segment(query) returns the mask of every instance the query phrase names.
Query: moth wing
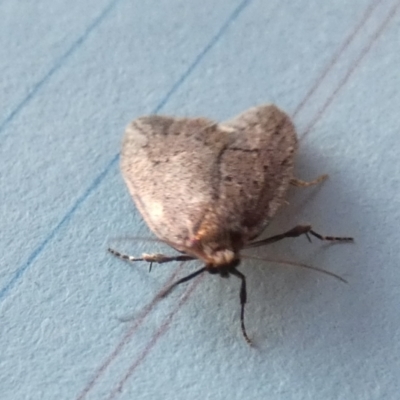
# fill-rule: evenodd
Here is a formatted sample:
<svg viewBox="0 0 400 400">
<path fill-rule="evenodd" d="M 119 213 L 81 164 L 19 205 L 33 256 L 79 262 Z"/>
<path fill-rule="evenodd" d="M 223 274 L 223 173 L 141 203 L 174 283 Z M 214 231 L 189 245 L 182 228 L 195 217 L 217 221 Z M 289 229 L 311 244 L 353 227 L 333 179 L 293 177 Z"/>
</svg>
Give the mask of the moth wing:
<svg viewBox="0 0 400 400">
<path fill-rule="evenodd" d="M 220 132 L 217 124 L 207 119 L 199 118 L 195 119 L 175 118 L 160 116 L 150 116 L 140 118 L 134 121 L 127 127 L 123 141 L 120 164 L 123 177 L 134 200 L 137 207 L 152 231 L 160 238 L 179 250 L 185 251 L 187 239 L 192 236 L 214 196 L 213 168 L 219 149 L 227 139 L 225 132 Z"/>
<path fill-rule="evenodd" d="M 275 105 L 263 105 L 248 110 L 233 119 L 221 124 L 227 129 L 234 131 L 231 144 L 222 155 L 221 166 L 220 204 L 227 218 L 231 217 L 234 230 L 238 230 L 250 240 L 260 234 L 270 220 L 275 214 L 282 203 L 293 175 L 293 168 L 294 154 L 297 148 L 297 139 L 295 129 L 289 117 Z"/>
</svg>

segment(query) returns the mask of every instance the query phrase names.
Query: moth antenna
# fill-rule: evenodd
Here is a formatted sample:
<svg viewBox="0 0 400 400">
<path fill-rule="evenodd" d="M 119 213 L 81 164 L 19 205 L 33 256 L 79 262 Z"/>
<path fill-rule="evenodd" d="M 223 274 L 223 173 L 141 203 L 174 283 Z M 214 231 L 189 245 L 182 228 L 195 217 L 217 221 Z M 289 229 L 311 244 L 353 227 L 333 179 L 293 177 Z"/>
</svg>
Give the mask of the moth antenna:
<svg viewBox="0 0 400 400">
<path fill-rule="evenodd" d="M 247 255 L 242 255 L 243 258 L 269 262 L 274 263 L 276 263 L 284 265 L 295 266 L 312 270 L 322 273 L 335 278 L 340 281 L 346 283 L 348 283 L 348 281 L 339 275 L 336 274 L 330 271 L 313 266 L 306 264 L 292 261 L 283 259 L 275 259 L 264 257 L 251 256 Z"/>
<path fill-rule="evenodd" d="M 164 285 L 159 291 L 148 306 L 147 305 L 149 311 L 159 302 L 163 299 L 163 295 L 165 291 L 172 283 L 184 267 L 185 261 L 181 261 L 179 265 L 173 272 L 167 280 Z M 129 322 L 135 319 L 143 319 L 146 314 L 146 307 L 138 314 L 133 314 L 117 317 L 116 318 L 120 323 Z"/>
<path fill-rule="evenodd" d="M 187 282 L 192 279 L 206 271 L 207 271 L 207 266 L 206 266 L 201 267 L 201 268 L 186 276 L 173 283 L 167 288 L 164 291 L 161 295 L 161 297 L 165 297 L 176 287 L 180 284 L 183 283 Z"/>
<path fill-rule="evenodd" d="M 158 238 L 154 238 L 141 236 L 137 236 L 125 235 L 127 236 L 122 236 L 116 237 L 111 239 L 111 242 L 135 241 L 150 242 L 155 243 L 153 242 L 162 243 L 169 244 L 165 242 Z"/>
</svg>

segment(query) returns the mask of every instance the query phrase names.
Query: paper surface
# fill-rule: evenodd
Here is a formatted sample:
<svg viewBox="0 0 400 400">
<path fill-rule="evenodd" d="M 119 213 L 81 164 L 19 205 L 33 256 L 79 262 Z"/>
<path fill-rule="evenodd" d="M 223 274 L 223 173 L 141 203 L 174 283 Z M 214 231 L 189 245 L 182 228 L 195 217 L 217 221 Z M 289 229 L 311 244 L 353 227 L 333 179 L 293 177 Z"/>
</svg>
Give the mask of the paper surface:
<svg viewBox="0 0 400 400">
<path fill-rule="evenodd" d="M 35 4 L 7 0 L 0 2 L 0 124 L 2 212 L 0 290 L 1 322 L 0 367 L 1 399 L 11 399 L 275 399 L 381 399 L 398 397 L 399 343 L 400 258 L 399 253 L 400 188 L 399 133 L 400 1 L 316 1 L 193 1 L 173 0 L 154 3 L 134 1 L 46 1 Z M 118 170 L 118 154 L 125 125 L 135 117 L 155 113 L 180 116 L 203 116 L 223 121 L 252 106 L 272 101 L 293 117 L 301 141 L 296 170 L 299 179 L 310 179 L 327 172 L 331 178 L 318 188 L 292 189 L 287 207 L 283 208 L 264 236 L 279 233 L 301 223 L 311 223 L 320 234 L 354 236 L 357 243 L 328 246 L 315 239 L 310 245 L 305 237 L 286 241 L 246 254 L 303 262 L 335 272 L 348 280 L 347 285 L 313 271 L 244 259 L 240 270 L 247 276 L 248 298 L 245 317 L 247 329 L 257 348 L 251 349 L 241 337 L 239 321 L 239 281 L 208 275 L 175 291 L 158 303 L 153 299 L 169 280 L 191 272 L 198 264 L 154 266 L 150 275 L 146 264 L 128 265 L 106 253 L 108 246 L 134 254 L 174 251 L 149 240 L 116 240 L 125 236 L 153 237 L 132 203 Z"/>
</svg>

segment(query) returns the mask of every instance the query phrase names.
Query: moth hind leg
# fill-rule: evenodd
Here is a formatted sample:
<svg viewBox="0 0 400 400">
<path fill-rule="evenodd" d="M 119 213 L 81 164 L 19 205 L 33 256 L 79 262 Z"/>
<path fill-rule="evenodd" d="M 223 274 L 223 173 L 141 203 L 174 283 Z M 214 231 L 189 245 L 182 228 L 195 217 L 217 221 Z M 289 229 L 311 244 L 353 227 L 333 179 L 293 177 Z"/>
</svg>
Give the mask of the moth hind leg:
<svg viewBox="0 0 400 400">
<path fill-rule="evenodd" d="M 296 178 L 292 178 L 290 181 L 290 184 L 297 187 L 308 187 L 316 185 L 323 182 L 324 181 L 328 178 L 328 174 L 324 174 L 311 181 L 304 181 Z"/>
</svg>

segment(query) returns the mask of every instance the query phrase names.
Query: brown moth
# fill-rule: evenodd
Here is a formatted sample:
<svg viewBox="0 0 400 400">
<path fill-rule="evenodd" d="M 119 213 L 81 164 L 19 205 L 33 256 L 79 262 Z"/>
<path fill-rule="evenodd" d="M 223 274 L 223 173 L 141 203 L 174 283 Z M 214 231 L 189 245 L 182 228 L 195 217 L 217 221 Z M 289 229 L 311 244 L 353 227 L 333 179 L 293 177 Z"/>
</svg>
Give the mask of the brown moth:
<svg viewBox="0 0 400 400">
<path fill-rule="evenodd" d="M 269 104 L 251 108 L 229 121 L 220 123 L 204 118 L 179 118 L 155 115 L 138 118 L 127 127 L 124 137 L 120 164 L 123 177 L 138 209 L 152 231 L 162 240 L 182 254 L 178 256 L 167 256 L 160 254 L 144 254 L 140 257 L 133 257 L 108 249 L 115 255 L 126 260 L 164 263 L 169 261 L 198 259 L 204 262 L 204 266 L 199 270 L 176 282 L 171 288 L 206 271 L 224 276 L 234 275 L 241 279 L 241 328 L 246 341 L 250 343 L 244 324 L 244 306 L 246 302 L 246 277 L 237 270 L 240 260 L 240 251 L 244 248 L 261 246 L 284 238 L 310 234 L 322 240 L 350 241 L 352 238 L 324 237 L 317 233 L 308 225 L 299 225 L 287 232 L 259 241 L 254 241 L 262 232 L 284 202 L 289 185 L 308 186 L 321 182 L 326 176 L 322 176 L 311 182 L 305 182 L 294 178 L 293 165 L 298 143 L 294 126 L 289 117 L 275 105 Z"/>
</svg>

